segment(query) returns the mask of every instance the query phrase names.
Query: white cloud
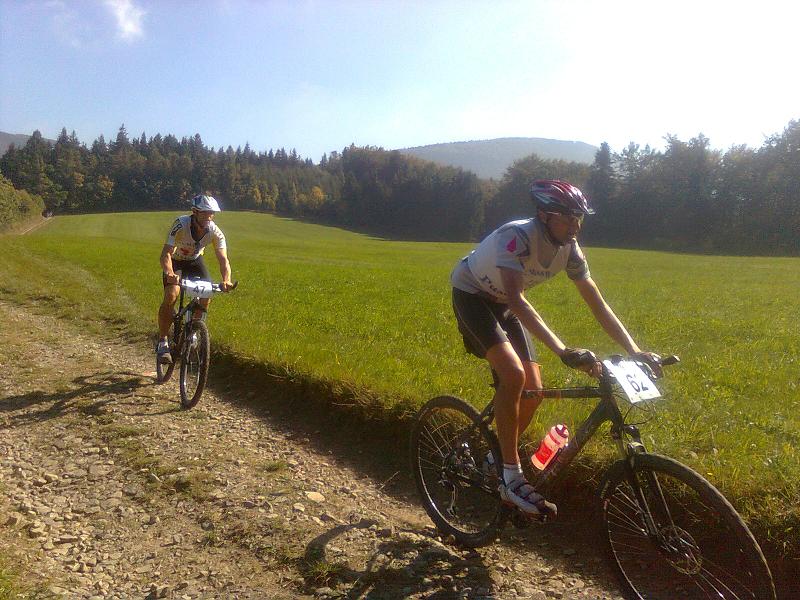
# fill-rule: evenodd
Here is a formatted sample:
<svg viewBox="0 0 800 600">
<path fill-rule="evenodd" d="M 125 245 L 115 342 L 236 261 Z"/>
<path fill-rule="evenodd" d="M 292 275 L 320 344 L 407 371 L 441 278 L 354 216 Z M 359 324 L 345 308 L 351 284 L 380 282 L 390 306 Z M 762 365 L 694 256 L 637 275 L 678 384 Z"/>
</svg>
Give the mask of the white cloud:
<svg viewBox="0 0 800 600">
<path fill-rule="evenodd" d="M 44 3 L 44 8 L 50 16 L 52 30 L 56 38 L 65 44 L 74 48 L 80 48 L 84 46 L 86 42 L 90 38 L 88 25 L 80 19 L 77 13 L 60 0 L 52 0 Z"/>
<path fill-rule="evenodd" d="M 105 4 L 113 13 L 117 21 L 118 35 L 125 40 L 133 40 L 143 36 L 142 21 L 145 14 L 144 10 L 134 4 L 132 0 L 105 0 Z"/>
</svg>

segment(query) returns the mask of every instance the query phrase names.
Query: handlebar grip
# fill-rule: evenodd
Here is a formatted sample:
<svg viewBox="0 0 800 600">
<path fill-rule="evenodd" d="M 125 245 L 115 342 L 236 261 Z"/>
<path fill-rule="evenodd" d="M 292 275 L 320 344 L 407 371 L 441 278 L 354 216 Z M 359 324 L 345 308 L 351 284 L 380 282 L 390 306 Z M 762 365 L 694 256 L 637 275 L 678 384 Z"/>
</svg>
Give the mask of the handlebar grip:
<svg viewBox="0 0 800 600">
<path fill-rule="evenodd" d="M 212 289 L 216 292 L 223 292 L 221 284 L 212 284 Z M 238 280 L 232 283 L 232 286 L 225 292 L 229 292 L 233 290 L 237 287 L 239 283 Z"/>
<path fill-rule="evenodd" d="M 660 362 L 661 366 L 668 366 L 680 363 L 680 358 L 676 355 L 671 355 L 663 358 Z"/>
</svg>

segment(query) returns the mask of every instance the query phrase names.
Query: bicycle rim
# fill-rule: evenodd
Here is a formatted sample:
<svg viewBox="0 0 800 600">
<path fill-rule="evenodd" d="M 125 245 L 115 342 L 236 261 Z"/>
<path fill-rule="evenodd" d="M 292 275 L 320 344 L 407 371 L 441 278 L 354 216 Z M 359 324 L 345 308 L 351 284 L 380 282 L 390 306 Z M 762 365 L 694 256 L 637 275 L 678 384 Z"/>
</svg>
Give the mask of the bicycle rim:
<svg viewBox="0 0 800 600">
<path fill-rule="evenodd" d="M 691 469 L 669 458 L 656 455 L 637 455 L 632 468 L 623 462 L 601 491 L 604 536 L 619 576 L 629 598 L 653 600 L 667 599 L 774 600 L 775 592 L 770 573 L 759 546 L 736 511 L 712 485 Z"/>
<path fill-rule="evenodd" d="M 181 404 L 182 408 L 187 409 L 194 407 L 199 401 L 206 383 L 208 369 L 209 351 L 209 339 L 206 325 L 202 321 L 192 322 L 186 336 L 181 360 L 180 377 L 180 384 Z"/>
<path fill-rule="evenodd" d="M 497 470 L 501 456 L 496 437 L 487 428 L 477 425 L 480 416 L 473 408 L 457 398 L 444 396 L 433 399 L 422 408 L 417 418 L 411 437 L 411 453 L 417 487 L 427 512 L 442 533 L 453 535 L 459 543 L 473 548 L 493 541 L 502 525 L 505 513 L 497 492 L 499 480 Z M 490 462 L 485 459 L 490 454 L 498 459 Z"/>
</svg>

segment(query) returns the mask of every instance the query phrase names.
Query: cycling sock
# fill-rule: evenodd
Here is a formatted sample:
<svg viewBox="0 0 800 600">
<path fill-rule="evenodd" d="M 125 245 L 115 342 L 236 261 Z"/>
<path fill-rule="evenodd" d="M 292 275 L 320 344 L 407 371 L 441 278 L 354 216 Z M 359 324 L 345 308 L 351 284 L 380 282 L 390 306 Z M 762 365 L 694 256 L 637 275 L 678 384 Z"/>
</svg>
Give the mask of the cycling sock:
<svg viewBox="0 0 800 600">
<path fill-rule="evenodd" d="M 511 464 L 503 463 L 503 479 L 506 484 L 510 483 L 510 482 L 523 476 L 521 465 L 519 463 Z"/>
</svg>

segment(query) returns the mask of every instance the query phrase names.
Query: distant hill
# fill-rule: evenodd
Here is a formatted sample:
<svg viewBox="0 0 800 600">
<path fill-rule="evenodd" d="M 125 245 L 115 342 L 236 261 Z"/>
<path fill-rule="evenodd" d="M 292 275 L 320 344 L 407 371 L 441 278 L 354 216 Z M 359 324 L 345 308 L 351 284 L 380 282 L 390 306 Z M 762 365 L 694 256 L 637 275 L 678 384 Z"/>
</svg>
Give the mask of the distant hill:
<svg viewBox="0 0 800 600">
<path fill-rule="evenodd" d="M 455 166 L 471 171 L 484 178 L 501 178 L 507 168 L 517 160 L 535 153 L 540 157 L 546 159 L 558 159 L 586 163 L 592 163 L 598 148 L 583 142 L 557 140 L 542 138 L 498 138 L 488 140 L 446 143 L 400 149 L 400 152 L 445 165 Z"/>
<path fill-rule="evenodd" d="M 3 156 L 11 144 L 13 144 L 18 148 L 25 145 L 30 136 L 23 134 L 12 134 L 0 131 L 0 156 Z M 55 141 L 44 138 L 44 140 L 55 145 Z"/>
</svg>

